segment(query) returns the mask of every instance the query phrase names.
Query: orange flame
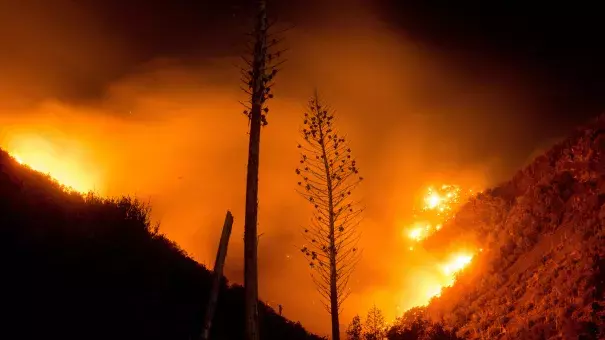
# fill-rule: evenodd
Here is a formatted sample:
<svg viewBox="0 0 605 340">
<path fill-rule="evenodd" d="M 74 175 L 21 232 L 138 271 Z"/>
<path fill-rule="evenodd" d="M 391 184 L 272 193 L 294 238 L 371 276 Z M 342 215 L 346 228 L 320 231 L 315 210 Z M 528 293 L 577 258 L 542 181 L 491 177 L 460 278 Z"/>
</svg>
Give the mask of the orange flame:
<svg viewBox="0 0 605 340">
<path fill-rule="evenodd" d="M 426 221 L 417 221 L 403 231 L 405 236 L 414 242 L 419 242 L 427 238 L 432 234 L 442 228 L 442 224 L 448 220 L 454 215 L 455 211 L 460 205 L 466 197 L 462 197 L 462 191 L 460 187 L 456 185 L 441 185 L 438 190 L 433 187 L 428 187 L 423 199 L 424 204 L 421 210 L 426 214 L 431 215 L 431 220 L 437 219 L 441 223 L 433 223 Z M 473 190 L 468 190 L 467 196 L 470 196 L 474 194 Z"/>
<path fill-rule="evenodd" d="M 468 197 L 476 193 L 471 190 L 464 192 L 458 185 L 442 185 L 436 189 L 433 187 L 428 187 L 423 197 L 423 203 L 422 210 L 424 217 L 427 221 L 417 221 L 403 231 L 405 237 L 414 242 L 420 242 L 431 236 L 435 232 L 441 229 L 443 223 L 452 218 L 460 204 Z M 470 264 L 474 256 L 472 252 L 462 250 L 450 254 L 443 263 L 438 263 L 434 265 L 434 271 L 418 278 L 418 283 L 421 288 L 418 295 L 417 305 L 425 305 L 434 297 L 440 297 L 443 288 L 453 285 L 456 279 L 456 275 Z M 410 246 L 408 250 L 413 251 L 414 247 Z M 481 248 L 479 252 L 484 251 Z"/>
<path fill-rule="evenodd" d="M 440 216 L 448 219 L 461 200 L 461 190 L 459 186 L 455 185 L 442 185 L 439 189 L 435 190 L 433 187 L 429 187 L 423 201 L 425 204 L 423 208 L 424 211 L 435 211 L 437 216 Z"/>
</svg>

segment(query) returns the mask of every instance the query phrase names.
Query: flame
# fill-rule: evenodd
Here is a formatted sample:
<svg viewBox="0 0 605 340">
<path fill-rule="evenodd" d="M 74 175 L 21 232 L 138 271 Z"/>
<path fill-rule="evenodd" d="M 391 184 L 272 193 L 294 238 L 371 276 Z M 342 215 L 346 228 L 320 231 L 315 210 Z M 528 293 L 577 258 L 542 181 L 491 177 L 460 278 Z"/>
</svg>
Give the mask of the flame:
<svg viewBox="0 0 605 340">
<path fill-rule="evenodd" d="M 435 193 L 431 193 L 426 199 L 427 209 L 433 209 L 439 206 L 440 203 L 442 199 L 439 195 Z"/>
<path fill-rule="evenodd" d="M 447 220 L 451 216 L 453 211 L 461 201 L 461 188 L 456 185 L 443 185 L 438 189 L 436 191 L 433 187 L 429 187 L 424 197 L 424 203 L 423 211 L 436 211 L 436 214 L 443 217 Z"/>
<path fill-rule="evenodd" d="M 423 197 L 423 206 L 421 210 L 424 215 L 428 215 L 427 219 L 439 221 L 435 224 L 428 221 L 417 221 L 403 231 L 405 236 L 414 242 L 419 242 L 427 238 L 435 232 L 441 230 L 442 224 L 449 220 L 454 214 L 456 210 L 465 199 L 475 194 L 472 189 L 467 192 L 463 192 L 459 185 L 449 185 L 445 184 L 436 189 L 431 186 L 427 188 L 425 195 Z"/>
<path fill-rule="evenodd" d="M 54 179 L 69 189 L 84 193 L 95 189 L 95 184 L 97 177 L 92 169 L 88 169 L 84 166 L 85 162 L 73 152 L 68 152 L 74 150 L 66 150 L 53 143 L 38 136 L 33 135 L 29 136 L 24 135 L 13 138 L 8 149 L 11 156 L 19 163 L 39 172 L 47 174 Z"/>
<path fill-rule="evenodd" d="M 422 198 L 423 205 L 421 211 L 423 220 L 418 220 L 404 230 L 404 236 L 417 244 L 429 237 L 435 232 L 441 230 L 444 223 L 454 216 L 455 212 L 465 200 L 478 192 L 473 190 L 463 191 L 458 185 L 442 185 L 436 188 L 431 186 L 427 188 Z M 465 250 L 459 250 L 448 255 L 444 261 L 435 261 L 432 265 L 433 270 L 422 274 L 416 277 L 416 283 L 420 288 L 414 300 L 415 306 L 426 306 L 432 298 L 440 297 L 442 289 L 453 285 L 456 279 L 456 275 L 472 262 L 475 253 Z M 413 251 L 414 247 L 410 245 L 409 250 Z M 482 247 L 477 252 L 483 252 Z M 418 215 L 413 216 L 418 219 Z"/>
<path fill-rule="evenodd" d="M 414 278 L 414 282 L 418 288 L 413 298 L 412 304 L 408 304 L 409 308 L 417 306 L 427 306 L 431 299 L 441 297 L 441 293 L 443 288 L 452 286 L 456 281 L 456 275 L 470 264 L 473 258 L 473 254 L 465 251 L 460 251 L 450 255 L 445 262 L 435 264 L 433 271 L 420 273 Z M 405 301 L 409 303 L 411 301 Z"/>
<path fill-rule="evenodd" d="M 450 260 L 441 266 L 442 272 L 446 275 L 451 277 L 466 267 L 472 261 L 473 255 L 466 253 L 460 253 L 452 255 Z"/>
<path fill-rule="evenodd" d="M 434 227 L 431 223 L 426 221 L 421 221 L 423 222 L 418 221 L 411 226 L 403 230 L 405 237 L 406 237 L 416 242 L 419 242 L 423 240 L 431 234 L 436 230 L 439 230 L 440 224 Z"/>
</svg>

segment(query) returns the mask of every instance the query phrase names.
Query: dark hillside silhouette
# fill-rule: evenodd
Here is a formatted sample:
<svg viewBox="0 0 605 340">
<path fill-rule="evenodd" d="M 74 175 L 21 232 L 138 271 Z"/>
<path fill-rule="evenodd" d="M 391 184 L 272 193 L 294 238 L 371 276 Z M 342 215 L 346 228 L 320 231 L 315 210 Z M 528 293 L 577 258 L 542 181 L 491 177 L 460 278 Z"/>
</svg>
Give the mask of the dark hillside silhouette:
<svg viewBox="0 0 605 340">
<path fill-rule="evenodd" d="M 135 199 L 125 198 L 109 199 L 67 192 L 56 182 L 42 174 L 20 165 L 0 149 L 0 287 L 2 316 L 0 339 L 198 339 L 211 283 L 211 272 L 190 258 L 175 244 L 161 235 L 149 219 L 149 207 Z M 228 287 L 225 280 L 222 285 L 210 339 L 244 339 L 244 288 L 237 286 Z M 321 339 L 310 334 L 298 323 L 293 323 L 280 316 L 271 308 L 261 303 L 259 307 L 261 339 Z"/>
</svg>

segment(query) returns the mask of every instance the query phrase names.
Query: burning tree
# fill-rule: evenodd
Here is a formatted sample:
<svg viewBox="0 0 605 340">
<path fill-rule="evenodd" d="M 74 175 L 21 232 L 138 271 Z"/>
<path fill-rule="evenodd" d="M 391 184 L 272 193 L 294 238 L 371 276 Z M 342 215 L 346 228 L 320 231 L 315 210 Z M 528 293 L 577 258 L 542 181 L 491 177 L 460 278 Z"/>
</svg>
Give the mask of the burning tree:
<svg viewBox="0 0 605 340">
<path fill-rule="evenodd" d="M 273 96 L 271 89 L 273 85 L 273 79 L 277 72 L 277 66 L 283 62 L 277 62 L 283 51 L 270 52 L 269 50 L 279 44 L 280 40 L 270 38 L 268 32 L 270 25 L 267 19 L 265 0 L 260 0 L 259 4 L 255 27 L 252 35 L 254 42 L 250 52 L 252 59 L 242 58 L 248 67 L 242 69 L 244 87 L 242 89 L 249 97 L 244 113 L 250 121 L 245 212 L 244 254 L 245 258 L 244 271 L 246 340 L 259 340 L 258 323 L 258 301 L 257 234 L 258 210 L 258 187 L 261 127 L 267 125 L 266 117 L 269 110 L 265 102 Z"/>
<path fill-rule="evenodd" d="M 295 170 L 300 177 L 298 192 L 313 206 L 314 212 L 310 225 L 304 229 L 303 235 L 308 243 L 301 250 L 308 260 L 313 271 L 312 278 L 327 310 L 331 314 L 332 332 L 332 340 L 340 340 L 339 319 L 339 312 L 350 291 L 347 286 L 351 274 L 360 258 L 360 253 L 357 248 L 360 233 L 358 229 L 363 208 L 352 197 L 352 191 L 363 178 L 359 176 L 357 165 L 344 136 L 339 134 L 334 127 L 334 113 L 320 102 L 316 92 L 308 105 L 309 112 L 304 114 L 303 127 L 301 131 L 304 142 L 297 147 L 301 150 L 300 167 Z"/>
</svg>

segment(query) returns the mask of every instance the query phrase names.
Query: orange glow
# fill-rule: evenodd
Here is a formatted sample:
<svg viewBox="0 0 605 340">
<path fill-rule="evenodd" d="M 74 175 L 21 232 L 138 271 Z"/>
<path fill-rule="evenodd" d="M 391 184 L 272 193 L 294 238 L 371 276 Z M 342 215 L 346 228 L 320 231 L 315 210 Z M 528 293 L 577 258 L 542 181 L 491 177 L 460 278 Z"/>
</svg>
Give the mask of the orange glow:
<svg viewBox="0 0 605 340">
<path fill-rule="evenodd" d="M 472 254 L 465 252 L 460 252 L 450 255 L 447 261 L 437 266 L 441 274 L 442 275 L 438 279 L 431 283 L 426 285 L 423 293 L 426 301 L 420 305 L 425 305 L 434 297 L 440 297 L 442 288 L 452 286 L 455 282 L 457 274 L 470 264 L 473 258 Z"/>
<path fill-rule="evenodd" d="M 450 287 L 455 283 L 457 274 L 471 263 L 473 256 L 470 252 L 461 251 L 451 254 L 444 262 L 434 261 L 432 266 L 427 267 L 432 269 L 426 269 L 412 274 L 411 282 L 404 285 L 411 286 L 413 282 L 414 289 L 413 292 L 402 292 L 400 304 L 405 307 L 399 313 L 413 307 L 422 306 L 426 306 L 432 298 L 440 298 L 443 287 Z"/>
<path fill-rule="evenodd" d="M 448 262 L 447 262 L 440 267 L 443 273 L 451 278 L 453 283 L 453 277 L 455 274 L 463 269 L 472 261 L 473 255 L 466 253 L 458 253 L 452 255 Z"/>
<path fill-rule="evenodd" d="M 426 198 L 427 208 L 429 209 L 433 209 L 437 207 L 440 203 L 441 202 L 441 198 L 438 194 L 434 193 L 432 193 Z"/>
<path fill-rule="evenodd" d="M 415 241 L 419 241 L 425 238 L 425 236 L 427 233 L 427 227 L 424 227 L 415 225 L 415 226 L 410 229 L 407 233 L 407 236 L 411 239 Z"/>
<path fill-rule="evenodd" d="M 296 138 L 304 103 L 315 84 L 340 114 L 338 126 L 349 137 L 368 185 L 363 186 L 361 198 L 368 208 L 364 214 L 362 244 L 364 256 L 352 277 L 352 295 L 345 303 L 341 323 L 348 323 L 355 314 L 364 315 L 375 301 L 389 319 L 432 296 L 447 281 L 440 269 L 441 261 L 426 253 L 421 242 L 436 230 L 447 228 L 442 218 L 413 217 L 412 208 L 417 200 L 421 209 L 426 190 L 416 195 L 418 183 L 433 184 L 435 193 L 442 195 L 439 184 L 451 181 L 467 189 L 469 183 L 484 185 L 486 173 L 507 173 L 514 169 L 497 156 L 460 160 L 460 156 L 483 148 L 484 133 L 466 133 L 482 127 L 480 132 L 496 130 L 503 141 L 495 147 L 505 154 L 507 138 L 528 122 L 500 112 L 525 112 L 528 104 L 511 93 L 520 87 L 503 88 L 496 81 L 487 84 L 463 77 L 437 54 L 399 35 L 375 18 L 370 1 L 359 6 L 353 0 L 345 12 L 325 1 L 334 10 L 287 34 L 285 45 L 293 50 L 275 87 L 275 100 L 270 101 L 269 125 L 262 132 L 259 192 L 259 283 L 259 298 L 284 305 L 284 315 L 323 335 L 330 330 L 330 321 L 325 316 L 303 258 L 293 251 L 293 244 L 300 245 L 299 226 L 308 222 L 308 209 L 296 194 L 293 170 L 298 164 Z M 59 181 L 80 190 L 92 189 L 105 196 L 133 195 L 151 204 L 153 221 L 161 222 L 161 231 L 199 262 L 212 266 L 226 209 L 230 209 L 236 217 L 224 273 L 230 282 L 243 283 L 243 225 L 249 126 L 238 101 L 248 97 L 238 89 L 239 71 L 231 58 L 197 58 L 198 54 L 162 54 L 147 63 L 132 63 L 140 58 L 135 46 L 91 15 L 66 15 L 73 11 L 57 10 L 51 1 L 38 1 L 36 6 L 7 6 L 4 24 L 11 39 L 3 39 L 5 49 L 16 53 L 2 54 L 3 80 L 0 84 L 0 147 L 31 167 L 51 174 Z M 415 220 L 426 221 L 417 227 L 433 226 L 430 232 L 422 231 L 417 242 L 407 236 Z M 444 208 L 419 211 L 433 217 Z M 443 113 L 449 114 L 448 124 L 442 124 Z M 470 92 L 486 95 L 466 98 Z M 424 100 L 442 95 L 444 100 Z M 62 17 L 72 22 L 63 27 Z M 359 86 L 360 82 L 381 86 Z M 480 114 L 498 110 L 498 114 Z"/>
<path fill-rule="evenodd" d="M 428 302 L 431 298 L 435 297 L 439 297 L 441 295 L 441 291 L 443 287 L 442 285 L 432 285 L 427 288 L 425 293 L 424 296 Z"/>
<path fill-rule="evenodd" d="M 415 222 L 403 232 L 404 236 L 415 243 L 419 243 L 428 238 L 435 232 L 442 229 L 442 223 L 453 217 L 456 211 L 465 200 L 473 194 L 472 190 L 468 190 L 468 196 L 462 197 L 463 190 L 457 185 L 442 185 L 436 188 L 428 187 L 422 198 L 422 216 L 425 220 Z M 433 269 L 429 271 L 424 271 L 415 275 L 414 280 L 416 288 L 412 303 L 407 304 L 408 308 L 426 305 L 433 297 L 440 297 L 442 288 L 454 285 L 458 273 L 469 265 L 474 257 L 474 253 L 464 250 L 460 250 L 450 254 L 442 261 L 432 258 L 429 253 L 424 255 L 424 265 Z M 410 246 L 409 251 L 415 250 L 414 246 Z M 424 251 L 421 247 L 418 251 Z M 482 252 L 482 248 L 477 251 Z"/>
<path fill-rule="evenodd" d="M 452 217 L 457 209 L 466 199 L 474 194 L 473 189 L 469 190 L 463 198 L 461 188 L 457 185 L 447 185 L 443 184 L 437 189 L 431 186 L 427 188 L 426 192 L 423 198 L 423 204 L 422 211 L 427 218 L 433 221 L 437 220 L 441 223 L 432 223 L 428 221 L 416 221 L 409 227 L 404 230 L 404 235 L 412 241 L 419 242 L 427 238 L 432 234 L 442 228 L 442 224 Z"/>
<path fill-rule="evenodd" d="M 410 227 L 404 230 L 404 235 L 411 240 L 418 242 L 422 241 L 435 231 L 440 229 L 440 224 L 434 227 L 428 222 L 416 222 Z"/>
<path fill-rule="evenodd" d="M 437 216 L 442 216 L 446 219 L 450 217 L 454 208 L 460 203 L 461 197 L 461 190 L 459 186 L 455 185 L 443 185 L 438 189 L 434 189 L 433 187 L 429 187 L 424 198 L 424 204 L 423 211 L 436 211 Z"/>
<path fill-rule="evenodd" d="M 11 139 L 8 150 L 12 157 L 19 163 L 27 166 L 36 171 L 47 174 L 60 183 L 68 188 L 82 193 L 94 190 L 96 179 L 94 173 L 84 167 L 81 161 L 77 156 L 59 148 L 58 146 L 36 135 L 19 135 Z"/>
</svg>

